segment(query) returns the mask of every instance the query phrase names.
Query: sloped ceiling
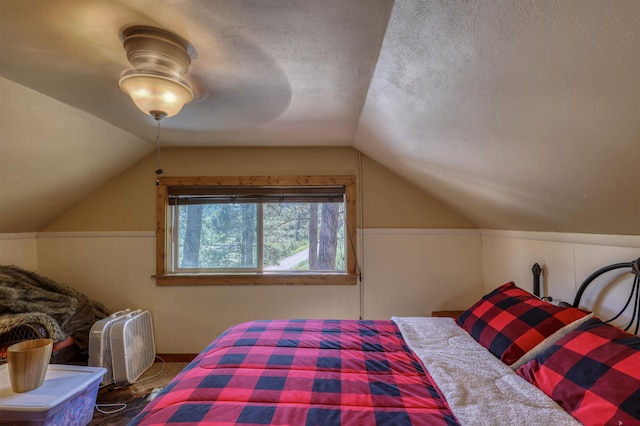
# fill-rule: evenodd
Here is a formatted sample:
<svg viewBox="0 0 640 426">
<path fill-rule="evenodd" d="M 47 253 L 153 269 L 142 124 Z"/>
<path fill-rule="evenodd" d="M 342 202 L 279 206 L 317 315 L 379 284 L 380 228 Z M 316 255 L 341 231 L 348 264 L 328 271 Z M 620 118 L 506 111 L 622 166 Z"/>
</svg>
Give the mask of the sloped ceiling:
<svg viewBox="0 0 640 426">
<path fill-rule="evenodd" d="M 625 234 L 640 234 L 640 1 L 569 0 L 557 1 L 396 1 L 353 145 L 452 205 L 483 228 L 500 229 Z"/>
<path fill-rule="evenodd" d="M 198 97 L 177 116 L 162 122 L 162 143 L 166 146 L 352 146 L 445 201 L 483 228 L 625 234 L 640 234 L 640 166 L 640 2 L 633 0 L 494 1 L 378 0 L 194 0 L 190 1 L 120 0 L 3 0 L 0 4 L 0 224 L 0 232 L 34 231 L 154 149 L 155 122 L 140 112 L 118 87 L 119 73 L 129 67 L 119 36 L 120 29 L 129 24 L 145 24 L 168 28 L 189 40 L 198 52 L 188 74 Z"/>
</svg>

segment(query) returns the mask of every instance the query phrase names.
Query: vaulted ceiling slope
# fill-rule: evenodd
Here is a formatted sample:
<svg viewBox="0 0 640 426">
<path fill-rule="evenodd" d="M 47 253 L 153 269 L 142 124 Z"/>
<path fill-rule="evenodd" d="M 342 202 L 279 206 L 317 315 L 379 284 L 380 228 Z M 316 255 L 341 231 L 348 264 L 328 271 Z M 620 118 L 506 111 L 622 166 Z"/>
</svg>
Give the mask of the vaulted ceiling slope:
<svg viewBox="0 0 640 426">
<path fill-rule="evenodd" d="M 198 97 L 179 114 L 161 124 L 163 146 L 352 146 L 459 210 L 481 228 L 623 234 L 640 234 L 640 166 L 640 2 L 636 0 L 543 0 L 519 1 L 475 0 L 268 0 L 193 0 L 186 2 L 147 0 L 2 0 L 0 10 L 0 232 L 34 231 L 154 149 L 155 122 L 138 111 L 117 85 L 120 72 L 129 67 L 118 33 L 127 24 L 145 24 L 168 28 L 189 40 L 198 52 L 188 74 Z"/>
</svg>

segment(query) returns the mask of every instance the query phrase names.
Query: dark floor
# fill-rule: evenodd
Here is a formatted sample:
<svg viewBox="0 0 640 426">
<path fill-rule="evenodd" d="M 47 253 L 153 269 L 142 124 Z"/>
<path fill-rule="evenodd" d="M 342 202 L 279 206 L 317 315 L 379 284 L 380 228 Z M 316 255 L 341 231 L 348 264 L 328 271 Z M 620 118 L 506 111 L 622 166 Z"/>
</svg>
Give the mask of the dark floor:
<svg viewBox="0 0 640 426">
<path fill-rule="evenodd" d="M 100 388 L 96 401 L 96 405 L 90 425 L 125 425 L 139 413 L 148 403 L 151 395 L 155 396 L 155 391 L 162 388 L 186 366 L 187 362 L 170 362 L 166 363 L 156 362 L 133 384 L 123 386 L 112 384 Z"/>
</svg>

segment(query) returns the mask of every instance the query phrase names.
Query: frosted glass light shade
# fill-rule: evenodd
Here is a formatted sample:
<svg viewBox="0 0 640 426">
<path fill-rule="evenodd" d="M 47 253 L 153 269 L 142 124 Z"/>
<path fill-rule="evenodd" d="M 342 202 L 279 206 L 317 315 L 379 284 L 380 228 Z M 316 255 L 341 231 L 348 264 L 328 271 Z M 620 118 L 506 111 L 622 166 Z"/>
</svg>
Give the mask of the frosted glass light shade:
<svg viewBox="0 0 640 426">
<path fill-rule="evenodd" d="M 123 73 L 119 82 L 121 89 L 130 96 L 138 108 L 145 113 L 155 117 L 172 117 L 179 113 L 183 106 L 188 103 L 193 99 L 193 93 L 187 82 L 179 78 L 149 71 L 130 70 Z"/>
</svg>

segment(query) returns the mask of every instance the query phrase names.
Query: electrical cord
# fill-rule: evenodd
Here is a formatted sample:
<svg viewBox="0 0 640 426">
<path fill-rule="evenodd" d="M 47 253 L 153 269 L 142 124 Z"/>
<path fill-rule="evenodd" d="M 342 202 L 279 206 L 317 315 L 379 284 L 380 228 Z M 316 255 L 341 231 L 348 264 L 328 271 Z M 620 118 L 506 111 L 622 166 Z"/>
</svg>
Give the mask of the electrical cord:
<svg viewBox="0 0 640 426">
<path fill-rule="evenodd" d="M 120 412 L 127 408 L 127 403 L 95 403 L 95 410 L 103 414 L 108 415 L 115 414 Z M 135 382 L 137 384 L 154 378 L 160 375 L 164 371 L 166 363 L 164 359 L 156 355 L 155 358 L 161 361 L 162 364 L 160 370 L 156 373 L 150 376 Z M 100 389 L 116 383 L 112 380 L 111 382 L 101 385 Z M 106 407 L 119 407 L 116 409 L 110 410 L 108 411 L 102 409 Z M 118 389 L 124 386 L 117 386 L 113 389 Z"/>
<path fill-rule="evenodd" d="M 103 414 L 108 415 L 114 414 L 122 411 L 127 408 L 127 404 L 125 403 L 113 403 L 109 404 L 96 404 L 95 407 L 96 411 L 97 411 Z M 100 407 L 116 407 L 116 406 L 120 408 L 109 411 L 105 411 Z"/>
<path fill-rule="evenodd" d="M 134 383 L 140 383 L 154 378 L 160 375 L 163 371 L 165 367 L 166 363 L 162 358 L 156 355 L 155 358 L 161 361 L 162 364 L 160 370 L 156 373 L 153 375 L 137 381 Z"/>
</svg>

